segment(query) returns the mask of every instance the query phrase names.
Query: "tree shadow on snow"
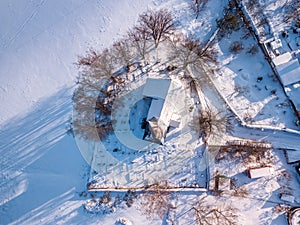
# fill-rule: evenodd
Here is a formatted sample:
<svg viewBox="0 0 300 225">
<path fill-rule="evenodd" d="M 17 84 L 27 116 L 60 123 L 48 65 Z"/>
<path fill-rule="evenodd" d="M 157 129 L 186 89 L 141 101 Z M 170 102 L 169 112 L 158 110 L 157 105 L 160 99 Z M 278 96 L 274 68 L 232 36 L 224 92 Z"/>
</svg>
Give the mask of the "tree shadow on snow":
<svg viewBox="0 0 300 225">
<path fill-rule="evenodd" d="M 50 211 L 58 210 L 57 207 L 64 204 L 68 200 L 74 199 L 74 191 L 82 191 L 84 182 L 80 176 L 84 177 L 83 172 L 83 166 L 87 167 L 78 149 L 72 136 L 67 134 L 66 126 L 72 115 L 72 88 L 64 88 L 52 96 L 42 101 L 35 110 L 25 115 L 15 119 L 3 126 L 0 132 L 0 153 L 1 157 L 0 162 L 0 223 L 4 224 L 15 221 L 18 224 L 22 223 L 27 224 L 37 224 L 43 218 L 51 218 Z"/>
</svg>

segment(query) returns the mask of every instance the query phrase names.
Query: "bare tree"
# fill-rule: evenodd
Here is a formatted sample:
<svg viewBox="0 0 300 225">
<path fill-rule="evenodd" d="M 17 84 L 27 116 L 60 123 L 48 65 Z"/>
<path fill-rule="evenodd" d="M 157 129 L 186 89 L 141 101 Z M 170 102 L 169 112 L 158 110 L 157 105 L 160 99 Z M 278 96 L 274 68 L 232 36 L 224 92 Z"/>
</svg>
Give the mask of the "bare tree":
<svg viewBox="0 0 300 225">
<path fill-rule="evenodd" d="M 238 53 L 242 51 L 244 48 L 243 44 L 241 43 L 243 42 L 237 41 L 236 41 L 232 43 L 229 48 L 230 52 L 234 53 Z"/>
<path fill-rule="evenodd" d="M 282 170 L 277 178 L 278 181 L 281 187 L 280 193 L 281 195 L 284 194 L 291 194 L 293 190 L 292 186 L 294 186 L 291 184 L 292 178 L 292 176 L 288 171 L 284 170 L 283 171 Z"/>
<path fill-rule="evenodd" d="M 212 43 L 206 44 L 208 43 L 203 43 L 198 40 L 197 40 L 190 38 L 180 37 L 182 38 L 177 38 L 176 41 L 171 42 L 173 46 L 173 52 L 172 54 L 176 56 L 175 60 L 180 68 L 184 70 L 186 70 L 188 66 L 192 66 L 196 71 L 201 72 L 213 66 L 217 65 L 217 54 L 216 50 L 212 47 Z"/>
<path fill-rule="evenodd" d="M 200 136 L 203 135 L 205 139 L 209 138 L 211 136 L 216 136 L 223 132 L 230 132 L 232 129 L 232 127 L 230 119 L 226 115 L 222 115 L 222 113 L 221 112 L 215 113 L 211 110 L 209 109 L 205 109 L 207 110 L 201 110 L 200 109 L 199 114 L 192 122 L 191 127 L 196 130 L 199 134 Z"/>
<path fill-rule="evenodd" d="M 91 66 L 94 62 L 98 60 L 100 56 L 95 50 L 91 49 L 89 49 L 86 54 L 85 56 L 80 56 L 79 55 L 78 60 L 76 64 L 80 66 Z"/>
<path fill-rule="evenodd" d="M 219 19 L 217 19 L 217 25 L 219 29 L 219 30 L 218 34 L 222 37 L 223 37 L 227 34 L 231 34 L 234 30 L 238 30 L 239 29 L 242 22 L 238 13 L 237 2 L 234 0 L 229 0 L 228 3 L 228 4 L 224 10 L 224 17 Z"/>
<path fill-rule="evenodd" d="M 148 32 L 146 27 L 136 26 L 134 28 L 129 30 L 127 34 L 128 34 L 130 40 L 132 45 L 137 52 L 138 55 L 144 60 L 147 52 L 148 45 L 148 41 L 150 40 L 150 35 Z"/>
<path fill-rule="evenodd" d="M 199 47 L 200 43 L 201 45 L 200 41 L 196 41 L 186 38 L 181 37 L 181 39 L 176 40 L 173 47 L 174 55 L 177 56 L 176 59 L 177 63 L 182 70 L 186 70 L 188 66 L 194 63 L 198 60 L 197 51 Z"/>
<path fill-rule="evenodd" d="M 134 54 L 131 50 L 130 41 L 129 39 L 121 39 L 113 44 L 113 51 L 116 57 L 116 62 L 117 60 L 121 67 L 122 66 L 126 66 L 130 64 L 134 56 Z"/>
<path fill-rule="evenodd" d="M 294 1 L 291 1 L 291 2 L 287 8 L 285 15 L 285 22 L 288 23 L 296 22 L 296 25 L 299 29 L 300 25 L 300 1 L 298 0 Z"/>
<path fill-rule="evenodd" d="M 247 190 L 246 186 L 238 186 L 235 181 L 231 180 L 231 184 L 233 187 L 233 191 L 232 195 L 237 197 L 241 197 L 244 198 L 248 196 L 249 195 L 249 191 Z"/>
<path fill-rule="evenodd" d="M 84 139 L 97 140 L 99 139 L 96 129 L 94 113 L 93 109 L 94 103 L 94 101 L 90 98 L 85 97 L 87 96 L 82 96 L 81 98 L 80 96 L 80 101 L 74 102 L 74 107 L 78 113 L 77 113 L 76 117 L 73 117 L 73 122 L 72 120 L 74 135 L 78 135 Z"/>
<path fill-rule="evenodd" d="M 146 215 L 147 217 L 152 218 L 156 216 L 160 217 L 158 218 L 163 218 L 169 211 L 172 207 L 171 202 L 172 197 L 170 193 L 167 189 L 167 184 L 155 183 L 147 188 L 143 194 L 141 196 L 141 203 L 142 209 Z"/>
<path fill-rule="evenodd" d="M 217 155 L 216 156 L 216 160 L 221 160 L 227 157 L 231 159 L 237 160 L 242 159 L 244 164 L 246 165 L 250 163 L 259 163 L 262 167 L 266 164 L 272 163 L 274 159 L 270 152 L 272 148 L 272 145 L 266 142 L 260 142 L 249 140 L 235 140 L 231 141 L 228 141 L 225 146 L 221 146 Z"/>
<path fill-rule="evenodd" d="M 109 78 L 114 79 L 113 74 L 113 73 L 115 69 L 115 65 L 116 59 L 113 55 L 110 49 L 105 49 L 102 53 L 98 60 L 94 62 L 91 66 L 91 70 L 92 70 L 91 76 L 97 76 L 94 78 L 98 78 L 99 79 L 108 77 Z"/>
<path fill-rule="evenodd" d="M 223 225 L 237 225 L 238 223 L 236 220 L 238 216 L 237 215 L 237 209 L 233 207 L 228 205 L 218 206 L 210 206 L 199 204 L 199 205 L 192 207 L 193 212 L 194 210 L 196 223 L 199 225 L 216 225 L 214 224 Z"/>
<path fill-rule="evenodd" d="M 108 103 L 104 103 L 100 101 L 94 96 L 89 94 L 89 91 L 87 91 L 88 86 L 79 85 L 75 92 L 73 98 L 74 104 L 74 108 L 77 112 L 75 117 L 73 119 L 73 128 L 74 134 L 79 136 L 85 139 L 96 140 L 100 140 L 98 139 L 104 140 L 108 134 L 112 132 L 112 125 L 110 119 L 108 119 L 111 111 L 111 105 Z M 101 112 L 101 118 L 97 119 L 95 112 Z"/>
<path fill-rule="evenodd" d="M 144 30 L 152 37 L 155 45 L 155 48 L 157 48 L 160 42 L 164 40 L 168 35 L 172 34 L 175 28 L 175 27 L 172 14 L 168 11 L 164 9 L 160 9 L 162 10 L 155 11 L 149 10 L 139 16 L 139 24 L 141 25 L 136 28 Z"/>
<path fill-rule="evenodd" d="M 219 33 L 221 36 L 222 37 L 226 35 L 224 34 L 231 34 L 233 30 L 237 30 L 239 27 L 239 20 L 237 15 L 235 14 L 227 14 L 222 18 L 218 20 L 217 21 L 218 28 L 220 29 L 219 32 Z"/>
<path fill-rule="evenodd" d="M 85 139 L 92 140 L 105 140 L 106 138 L 113 130 L 111 119 L 109 118 L 110 110 L 107 106 L 100 103 L 96 103 L 96 106 L 91 104 L 90 97 L 84 96 L 81 101 L 74 104 L 74 106 L 77 111 L 77 115 L 73 119 L 73 128 L 74 134 L 79 136 Z M 107 114 L 102 116 L 98 119 L 95 115 L 95 110 L 99 110 L 103 114 Z M 88 102 L 84 104 L 82 102 Z"/>
<path fill-rule="evenodd" d="M 208 1 L 209 0 L 192 0 L 191 3 L 191 8 L 196 14 L 196 18 L 197 20 L 200 13 L 204 8 Z"/>
</svg>

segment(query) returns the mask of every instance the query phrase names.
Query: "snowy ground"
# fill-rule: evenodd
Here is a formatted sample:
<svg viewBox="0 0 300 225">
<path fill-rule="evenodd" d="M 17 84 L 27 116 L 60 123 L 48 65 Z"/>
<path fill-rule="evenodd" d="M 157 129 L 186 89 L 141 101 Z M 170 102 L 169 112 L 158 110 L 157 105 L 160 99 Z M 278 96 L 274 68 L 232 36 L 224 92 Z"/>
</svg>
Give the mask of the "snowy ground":
<svg viewBox="0 0 300 225">
<path fill-rule="evenodd" d="M 215 83 L 224 97 L 243 121 L 249 124 L 256 125 L 267 125 L 279 128 L 283 128 L 300 129 L 295 124 L 296 118 L 290 105 L 279 82 L 275 76 L 271 68 L 260 49 L 258 49 L 258 53 L 252 55 L 246 52 L 251 46 L 255 45 L 255 41 L 253 37 L 243 38 L 246 31 L 243 26 L 239 31 L 234 32 L 227 37 L 222 38 L 217 45 L 220 52 L 220 60 L 222 64 L 219 74 L 214 77 Z M 229 50 L 230 46 L 234 41 L 238 41 L 243 45 L 244 49 L 237 53 L 231 53 Z M 225 81 L 228 85 L 223 85 Z"/>
<path fill-rule="evenodd" d="M 113 224 L 120 217 L 126 217 L 135 224 L 163 224 L 161 219 L 148 219 L 140 212 L 138 203 L 130 208 L 118 209 L 115 213 L 105 216 L 85 213 L 81 204 L 92 196 L 79 194 L 86 190 L 89 168 L 80 153 L 72 136 L 67 134 L 66 127 L 72 115 L 72 104 L 71 99 L 78 70 L 74 64 L 78 55 L 82 54 L 90 47 L 101 49 L 109 45 L 126 31 L 135 21 L 138 15 L 149 7 L 166 7 L 174 12 L 183 32 L 207 40 L 216 29 L 215 19 L 222 15 L 222 11 L 225 1 L 209 1 L 204 13 L 198 20 L 194 20 L 195 16 L 190 11 L 188 4 L 183 0 L 157 0 L 112 1 L 90 0 L 42 1 L 15 1 L 5 0 L 0 2 L 0 18 L 3 23 L 0 29 L 0 100 L 1 104 L 0 119 L 0 224 L 85 224 Z M 261 123 L 292 128 L 293 117 L 290 110 L 286 106 L 273 112 L 272 106 L 285 101 L 278 87 L 278 83 L 273 81 L 269 75 L 270 70 L 260 52 L 253 60 L 256 62 L 247 64 L 248 56 L 243 52 L 238 55 L 231 55 L 228 51 L 229 40 L 223 39 L 219 46 L 223 55 L 223 66 L 234 72 L 221 75 L 219 82 L 226 76 L 233 80 L 224 92 L 233 96 L 234 105 L 243 113 L 243 108 L 239 108 L 240 102 L 254 106 L 255 123 Z M 287 224 L 283 217 L 276 219 L 273 213 L 271 205 L 263 199 L 242 201 L 244 212 L 239 220 L 240 224 Z M 244 138 L 249 137 L 260 140 L 267 139 L 278 145 L 299 146 L 299 136 L 281 132 L 250 130 L 236 126 L 235 134 Z M 200 193 L 179 194 L 176 222 L 180 224 L 187 224 L 194 216 L 188 213 L 191 206 L 196 203 Z M 268 191 L 260 190 L 262 194 L 266 194 L 274 201 L 278 201 L 277 192 L 271 193 L 279 183 L 270 181 Z M 249 87 L 249 93 L 237 97 L 233 91 L 236 84 Z M 240 199 L 220 199 L 208 196 L 209 202 L 221 202 L 228 201 L 234 204 L 240 204 Z M 284 157 L 279 154 L 278 171 L 283 167 L 288 171 L 290 167 L 284 163 Z M 249 184 L 255 194 L 257 186 L 262 185 L 264 180 L 259 180 Z M 265 78 L 255 87 L 258 72 Z M 277 89 L 277 98 L 268 93 L 273 88 Z M 243 65 L 242 73 L 236 73 L 241 69 L 239 65 Z M 254 41 L 247 40 L 246 46 Z M 264 90 L 264 85 L 268 86 L 269 90 Z M 260 101 L 267 103 L 265 108 Z M 253 72 L 251 66 L 255 65 Z"/>
<path fill-rule="evenodd" d="M 83 0 L 51 1 L 23 1 L 19 2 L 6 0 L 0 2 L 1 14 L 0 19 L 5 22 L 0 29 L 0 50 L 1 72 L 0 96 L 2 109 L 0 113 L 0 123 L 3 124 L 13 117 L 27 113 L 34 107 L 38 107 L 41 98 L 49 97 L 54 93 L 65 86 L 69 87 L 73 85 L 78 72 L 74 64 L 77 60 L 77 56 L 85 53 L 89 47 L 100 49 L 109 45 L 126 31 L 130 25 L 134 23 L 139 13 L 151 6 L 151 2 L 147 1 L 139 0 L 132 2 L 126 1 L 116 4 L 112 1 L 106 2 L 94 0 L 90 1 Z"/>
<path fill-rule="evenodd" d="M 137 102 L 141 101 L 143 89 L 145 83 L 150 74 L 156 78 L 166 76 L 166 72 L 154 72 L 152 69 L 148 73 L 144 74 L 140 71 L 135 72 L 136 76 L 136 81 L 130 84 L 116 101 L 121 103 L 114 103 L 113 111 L 112 115 L 116 122 L 114 126 L 114 133 L 106 140 L 102 142 L 105 148 L 104 152 L 106 152 L 116 159 L 117 163 L 110 161 L 104 162 L 102 154 L 94 157 L 92 167 L 98 174 L 90 178 L 94 184 L 89 187 L 94 189 L 117 188 L 141 188 L 146 185 L 150 185 L 159 181 L 167 181 L 170 188 L 181 188 L 206 187 L 206 170 L 198 171 L 197 165 L 201 160 L 203 148 L 203 143 L 199 142 L 197 134 L 191 129 L 190 125 L 193 118 L 194 110 L 189 111 L 189 107 L 194 105 L 189 94 L 190 90 L 179 79 L 175 79 L 177 75 L 173 75 L 173 84 L 175 85 L 171 92 L 172 94 L 169 98 L 169 102 L 173 103 L 172 108 L 181 118 L 180 126 L 167 134 L 165 145 L 159 145 L 148 141 L 142 140 L 142 134 L 140 138 L 133 135 L 130 126 L 129 121 L 136 121 L 140 123 L 141 119 L 138 112 L 132 113 Z M 158 64 L 155 68 L 158 70 L 161 66 Z M 130 72 L 127 76 L 131 76 Z M 117 147 L 117 151 L 113 150 Z"/>
<path fill-rule="evenodd" d="M 113 2 L 75 0 L 59 1 L 8 1 L 0 1 L 0 17 L 3 22 L 0 31 L 0 100 L 1 104 L 0 121 L 0 150 L 1 154 L 0 165 L 1 170 L 0 181 L 0 224 L 7 224 L 11 222 L 18 224 L 56 224 L 75 223 L 82 224 L 86 219 L 81 207 L 82 203 L 77 193 L 84 191 L 87 182 L 85 174 L 89 168 L 79 152 L 72 136 L 66 135 L 66 127 L 72 116 L 72 104 L 71 97 L 73 92 L 74 82 L 78 73 L 75 64 L 78 55 L 83 54 L 89 47 L 102 48 L 109 45 L 132 25 L 137 18 L 138 14 L 147 9 L 152 3 L 148 1 L 123 1 L 117 4 Z M 83 214 L 83 219 L 75 218 Z M 96 224 L 99 218 L 94 218 Z"/>
</svg>

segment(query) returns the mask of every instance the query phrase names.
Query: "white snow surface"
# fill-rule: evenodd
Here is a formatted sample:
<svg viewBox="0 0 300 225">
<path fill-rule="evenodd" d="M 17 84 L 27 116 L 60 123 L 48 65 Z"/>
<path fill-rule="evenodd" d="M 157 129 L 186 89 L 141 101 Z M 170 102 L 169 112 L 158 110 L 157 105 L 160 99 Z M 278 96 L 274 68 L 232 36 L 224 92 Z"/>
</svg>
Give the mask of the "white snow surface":
<svg viewBox="0 0 300 225">
<path fill-rule="evenodd" d="M 5 0 L 0 2 L 0 20 L 3 21 L 0 30 L 0 100 L 1 104 L 0 119 L 0 126 L 7 122 L 15 116 L 19 116 L 30 111 L 34 108 L 38 108 L 42 98 L 50 97 L 54 93 L 63 88 L 73 86 L 78 72 L 75 63 L 78 55 L 82 55 L 91 47 L 97 49 L 101 49 L 108 46 L 126 32 L 126 31 L 137 19 L 138 14 L 146 10 L 151 1 L 144 0 L 124 1 L 103 1 L 93 0 L 89 1 L 85 0 L 63 0 L 65 1 L 53 0 L 49 1 L 45 0 L 32 1 L 28 0 L 18 1 L 13 1 Z"/>
<path fill-rule="evenodd" d="M 86 189 L 88 166 L 81 155 L 72 136 L 66 134 L 66 126 L 72 115 L 72 96 L 78 71 L 75 63 L 78 55 L 82 55 L 91 47 L 98 50 L 107 47 L 124 34 L 129 27 L 133 25 L 139 14 L 149 7 L 155 8 L 162 7 L 168 8 L 175 14 L 182 32 L 204 40 L 208 40 L 216 28 L 215 20 L 223 14 L 224 1 L 211 0 L 200 18 L 196 20 L 186 0 L 123 0 L 119 1 L 91 0 L 22 0 L 18 1 L 2 0 L 0 4 L 0 81 L 0 198 L 0 224 L 114 224 L 118 218 L 124 217 L 136 224 L 163 224 L 160 219 L 149 220 L 135 207 L 119 209 L 111 215 L 106 216 L 84 213 L 82 205 L 87 198 L 78 194 Z M 272 124 L 281 127 L 292 127 L 293 121 L 292 111 L 285 105 L 285 99 L 277 83 L 271 83 L 270 69 L 260 53 L 249 62 L 245 53 L 241 53 L 241 58 L 228 53 L 229 40 L 225 38 L 220 45 L 223 55 L 223 72 L 231 68 L 231 71 L 218 78 L 215 82 L 226 84 L 227 88 L 223 87 L 225 95 L 241 115 L 246 111 L 254 118 L 253 122 L 264 125 Z M 267 184 L 263 178 L 254 183 L 249 183 L 250 194 L 256 193 L 258 187 L 268 184 L 266 194 L 262 188 L 256 200 L 238 198 L 229 200 L 240 207 L 242 214 L 239 224 L 286 224 L 285 218 L 276 219 L 273 212 L 274 201 L 266 201 L 273 190 L 280 190 L 275 178 Z M 235 134 L 239 133 L 243 137 L 271 141 L 275 147 L 284 145 L 291 148 L 299 147 L 299 136 L 282 132 L 253 130 L 249 132 L 248 128 L 236 126 Z M 195 195 L 179 196 L 178 217 L 179 224 L 186 224 L 185 215 L 195 201 Z M 234 86 L 245 88 L 246 93 L 235 93 Z M 300 197 L 297 193 L 300 184 L 295 183 L 296 202 L 300 202 Z M 272 111 L 274 104 L 284 108 L 275 110 L 275 117 Z M 264 76 L 262 83 L 256 83 L 257 76 Z M 270 95 L 271 89 L 276 89 L 278 96 Z M 291 173 L 295 169 L 283 163 Z M 232 173 L 241 169 L 234 165 Z M 217 200 L 212 196 L 208 196 L 212 203 Z M 271 199 L 278 200 L 277 193 Z M 250 104 L 251 108 L 243 109 Z M 240 174 L 243 180 L 247 177 Z M 279 155 L 282 161 L 284 155 Z"/>
<path fill-rule="evenodd" d="M 4 0 L 0 2 L 0 18 L 1 22 L 0 33 L 0 101 L 1 105 L 0 118 L 0 224 L 79 224 L 86 223 L 87 218 L 76 218 L 82 210 L 82 200 L 78 198 L 78 193 L 85 190 L 87 166 L 75 144 L 74 138 L 66 134 L 66 125 L 72 115 L 72 103 L 71 99 L 78 70 L 75 64 L 78 55 L 82 55 L 91 47 L 100 50 L 110 45 L 125 33 L 127 29 L 133 25 L 137 19 L 138 15 L 152 5 L 152 1 L 144 0 L 105 1 L 97 0 L 50 0 L 39 0 L 35 1 L 27 0 L 18 1 Z M 99 223 L 99 218 L 95 217 L 89 224 Z"/>
</svg>

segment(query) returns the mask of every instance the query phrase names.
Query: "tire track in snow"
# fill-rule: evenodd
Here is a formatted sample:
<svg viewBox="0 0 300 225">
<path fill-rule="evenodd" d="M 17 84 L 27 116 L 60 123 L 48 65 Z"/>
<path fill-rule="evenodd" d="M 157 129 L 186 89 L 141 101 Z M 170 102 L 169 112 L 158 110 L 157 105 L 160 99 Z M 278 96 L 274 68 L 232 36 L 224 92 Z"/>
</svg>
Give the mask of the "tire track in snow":
<svg viewBox="0 0 300 225">
<path fill-rule="evenodd" d="M 31 39 L 23 42 L 19 45 L 18 44 L 17 48 L 21 48 L 28 43 L 29 43 L 37 39 L 40 35 L 44 34 L 44 33 L 52 28 L 60 22 L 66 17 L 69 15 L 71 15 L 82 8 L 85 4 L 86 3 L 90 1 L 91 0 L 83 0 L 80 4 L 68 11 L 62 16 L 60 18 L 57 22 L 52 23 L 46 27 L 36 34 L 31 37 Z M 11 45 L 12 44 L 6 45 L 1 49 L 0 47 L 0 53 L 5 49 Z M 44 3 L 47 0 L 43 0 L 43 5 Z"/>
<path fill-rule="evenodd" d="M 20 35 L 24 30 L 27 24 L 35 17 L 39 10 L 46 1 L 47 0 L 41 0 L 37 5 L 30 15 L 30 16 L 26 18 L 24 22 L 19 27 L 15 33 L 8 41 L 8 42 L 3 44 L 2 50 L 4 50 L 11 46 L 14 42 Z"/>
</svg>

